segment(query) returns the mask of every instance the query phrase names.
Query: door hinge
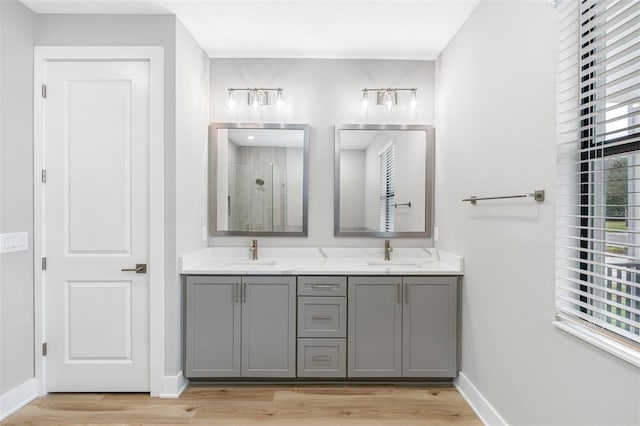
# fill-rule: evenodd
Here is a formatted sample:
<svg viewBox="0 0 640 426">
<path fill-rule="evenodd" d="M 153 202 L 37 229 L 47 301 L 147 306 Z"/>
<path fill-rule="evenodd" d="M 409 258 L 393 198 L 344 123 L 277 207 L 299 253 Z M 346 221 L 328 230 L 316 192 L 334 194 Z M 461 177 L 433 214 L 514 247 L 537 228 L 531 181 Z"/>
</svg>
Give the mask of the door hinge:
<svg viewBox="0 0 640 426">
<path fill-rule="evenodd" d="M 46 183 L 47 179 L 47 171 L 44 169 L 43 168 L 41 175 L 41 177 L 42 183 Z"/>
<path fill-rule="evenodd" d="M 44 257 L 42 259 L 42 270 L 47 270 L 47 259 L 48 258 Z"/>
<path fill-rule="evenodd" d="M 47 354 L 47 344 L 46 342 L 42 344 L 42 356 L 46 356 Z"/>
<path fill-rule="evenodd" d="M 42 97 L 45 98 L 47 97 L 47 88 L 46 84 L 42 84 Z"/>
</svg>

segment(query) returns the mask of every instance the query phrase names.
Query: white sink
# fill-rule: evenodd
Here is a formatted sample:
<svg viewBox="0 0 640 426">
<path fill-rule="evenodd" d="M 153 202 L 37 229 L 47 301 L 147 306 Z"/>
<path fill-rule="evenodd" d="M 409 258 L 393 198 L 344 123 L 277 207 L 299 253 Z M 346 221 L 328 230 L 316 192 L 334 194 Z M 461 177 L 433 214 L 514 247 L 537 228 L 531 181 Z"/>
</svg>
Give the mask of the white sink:
<svg viewBox="0 0 640 426">
<path fill-rule="evenodd" d="M 427 262 L 431 261 L 433 260 L 425 260 L 421 259 L 419 260 L 368 260 L 366 263 L 370 266 L 375 266 L 398 267 L 414 267 L 418 268 L 422 265 Z"/>
<path fill-rule="evenodd" d="M 287 259 L 287 260 L 279 260 L 275 266 L 276 269 L 284 271 L 292 271 L 301 270 L 316 269 L 320 268 L 324 261 L 323 259 Z"/>
<path fill-rule="evenodd" d="M 400 270 L 403 271 L 416 271 L 420 270 L 420 267 L 413 264 L 377 264 L 373 265 L 369 265 L 369 269 L 373 271 L 386 271 L 388 272 Z"/>
<path fill-rule="evenodd" d="M 231 261 L 223 264 L 223 267 L 229 269 L 236 269 L 259 268 L 264 268 L 273 267 L 278 262 L 274 260 L 272 261 L 250 260 L 238 260 L 236 261 Z"/>
</svg>

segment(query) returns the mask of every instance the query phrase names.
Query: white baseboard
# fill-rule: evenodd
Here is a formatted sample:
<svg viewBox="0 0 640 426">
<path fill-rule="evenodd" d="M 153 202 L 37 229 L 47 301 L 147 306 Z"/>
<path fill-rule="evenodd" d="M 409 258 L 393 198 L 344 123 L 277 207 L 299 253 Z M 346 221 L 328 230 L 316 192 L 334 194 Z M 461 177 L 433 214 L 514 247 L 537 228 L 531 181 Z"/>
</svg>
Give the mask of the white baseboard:
<svg viewBox="0 0 640 426">
<path fill-rule="evenodd" d="M 507 426 L 507 423 L 489 402 L 474 385 L 463 372 L 459 372 L 459 376 L 454 382 L 455 386 L 483 423 L 483 424 L 493 426 Z"/>
<path fill-rule="evenodd" d="M 35 378 L 33 378 L 28 381 L 4 394 L 0 396 L 0 421 L 1 421 L 29 403 L 38 396 L 37 391 L 37 382 Z"/>
<path fill-rule="evenodd" d="M 163 376 L 162 391 L 157 397 L 164 398 L 178 398 L 185 389 L 189 382 L 184 376 L 182 371 L 174 376 Z"/>
</svg>

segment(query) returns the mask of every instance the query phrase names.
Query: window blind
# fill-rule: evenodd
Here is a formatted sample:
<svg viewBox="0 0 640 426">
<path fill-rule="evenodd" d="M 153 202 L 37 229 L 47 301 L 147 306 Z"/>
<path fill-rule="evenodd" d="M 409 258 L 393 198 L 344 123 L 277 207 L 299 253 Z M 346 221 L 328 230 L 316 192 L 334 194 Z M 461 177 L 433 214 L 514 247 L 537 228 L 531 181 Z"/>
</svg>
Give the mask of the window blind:
<svg viewBox="0 0 640 426">
<path fill-rule="evenodd" d="M 391 142 L 380 154 L 380 175 L 379 198 L 379 216 L 380 220 L 379 227 L 380 231 L 385 232 L 390 232 L 394 231 L 394 214 L 393 210 L 395 202 L 395 144 Z"/>
<path fill-rule="evenodd" d="M 557 107 L 558 122 L 557 231 L 557 279 L 556 304 L 559 317 L 601 328 L 636 343 L 640 343 L 640 0 L 581 0 L 560 2 L 559 6 L 560 26 Z"/>
</svg>

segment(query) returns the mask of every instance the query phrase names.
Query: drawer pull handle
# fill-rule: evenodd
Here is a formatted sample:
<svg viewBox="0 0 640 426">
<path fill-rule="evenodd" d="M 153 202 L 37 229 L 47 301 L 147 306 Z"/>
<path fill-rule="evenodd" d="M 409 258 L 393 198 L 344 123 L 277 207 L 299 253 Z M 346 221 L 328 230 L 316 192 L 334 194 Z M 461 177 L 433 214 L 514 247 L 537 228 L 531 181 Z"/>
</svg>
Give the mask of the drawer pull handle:
<svg viewBox="0 0 640 426">
<path fill-rule="evenodd" d="M 328 284 L 312 284 L 311 287 L 313 289 L 330 289 L 334 287 L 334 285 Z"/>
<path fill-rule="evenodd" d="M 327 362 L 332 360 L 332 356 L 312 356 L 312 361 L 322 361 Z"/>
<path fill-rule="evenodd" d="M 331 320 L 332 318 L 332 316 L 330 315 L 313 315 L 311 318 L 314 320 Z"/>
</svg>

